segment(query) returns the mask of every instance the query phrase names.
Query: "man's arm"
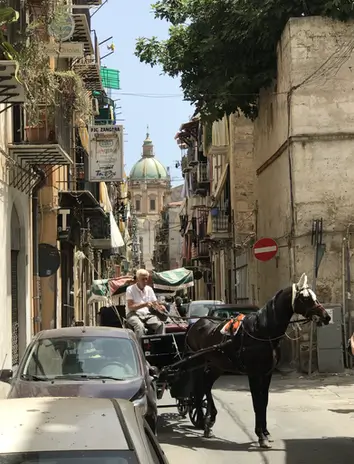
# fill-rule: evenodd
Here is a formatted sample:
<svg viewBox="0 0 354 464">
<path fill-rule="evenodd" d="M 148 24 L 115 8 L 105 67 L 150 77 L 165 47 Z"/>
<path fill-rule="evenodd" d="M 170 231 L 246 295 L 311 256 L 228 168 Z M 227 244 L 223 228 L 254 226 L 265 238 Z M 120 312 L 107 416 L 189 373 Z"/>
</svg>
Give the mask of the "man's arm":
<svg viewBox="0 0 354 464">
<path fill-rule="evenodd" d="M 150 286 L 150 299 L 152 303 L 152 306 L 160 310 L 160 311 L 164 311 L 166 310 L 165 306 L 164 306 L 159 303 L 154 291 Z"/>
<path fill-rule="evenodd" d="M 134 303 L 133 295 L 132 294 L 131 290 L 127 289 L 126 293 L 126 297 L 127 305 L 129 310 L 134 312 L 145 307 L 149 307 L 150 306 L 149 303 L 144 303 L 146 302 L 140 303 Z"/>
<path fill-rule="evenodd" d="M 134 303 L 134 300 L 132 299 L 127 299 L 127 303 L 128 309 L 132 311 L 136 311 L 143 308 L 152 306 L 151 305 L 151 303 L 144 303 L 146 302 L 140 303 Z"/>
</svg>

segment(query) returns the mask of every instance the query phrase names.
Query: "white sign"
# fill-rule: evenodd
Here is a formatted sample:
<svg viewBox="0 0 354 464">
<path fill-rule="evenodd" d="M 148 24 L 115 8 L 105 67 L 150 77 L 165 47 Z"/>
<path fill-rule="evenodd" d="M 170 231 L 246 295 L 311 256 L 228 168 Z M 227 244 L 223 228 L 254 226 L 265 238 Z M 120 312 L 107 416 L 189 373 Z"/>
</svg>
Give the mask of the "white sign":
<svg viewBox="0 0 354 464">
<path fill-rule="evenodd" d="M 49 56 L 54 56 L 62 58 L 80 58 L 84 57 L 84 44 L 80 42 L 64 42 L 62 43 L 50 43 L 46 44 L 46 49 Z"/>
<path fill-rule="evenodd" d="M 89 135 L 89 182 L 115 182 L 123 181 L 123 162 L 124 158 L 123 141 L 123 125 L 97 125 L 88 127 Z"/>
</svg>

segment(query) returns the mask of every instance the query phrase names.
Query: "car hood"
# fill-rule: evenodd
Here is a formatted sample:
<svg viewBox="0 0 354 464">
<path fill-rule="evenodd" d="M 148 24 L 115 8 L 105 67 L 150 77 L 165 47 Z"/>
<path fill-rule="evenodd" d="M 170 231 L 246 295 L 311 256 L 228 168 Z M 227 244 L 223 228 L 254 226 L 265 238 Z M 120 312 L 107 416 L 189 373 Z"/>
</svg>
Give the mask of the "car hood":
<svg viewBox="0 0 354 464">
<path fill-rule="evenodd" d="M 8 398 L 17 398 L 40 397 L 50 396 L 51 397 L 84 397 L 107 398 L 117 398 L 130 400 L 137 392 L 141 387 L 144 380 L 142 376 L 136 378 L 123 381 L 104 380 L 74 380 L 35 381 L 14 380 Z"/>
</svg>

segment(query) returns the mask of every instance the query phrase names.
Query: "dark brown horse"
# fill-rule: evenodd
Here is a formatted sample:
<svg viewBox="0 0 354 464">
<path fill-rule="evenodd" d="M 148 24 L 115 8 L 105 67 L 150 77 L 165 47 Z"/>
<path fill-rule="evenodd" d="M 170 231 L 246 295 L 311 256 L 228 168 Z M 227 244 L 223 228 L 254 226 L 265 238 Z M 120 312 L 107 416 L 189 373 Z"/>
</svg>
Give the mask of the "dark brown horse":
<svg viewBox="0 0 354 464">
<path fill-rule="evenodd" d="M 307 284 L 307 277 L 304 273 L 298 283 L 280 291 L 261 309 L 244 317 L 238 329 L 236 334 L 224 335 L 221 331 L 225 325 L 225 321 L 221 322 L 204 318 L 199 319 L 189 330 L 186 337 L 186 344 L 189 354 L 231 340 L 222 350 L 207 353 L 203 359 L 203 367 L 193 372 L 193 394 L 196 406 L 198 427 L 204 428 L 204 437 L 212 437 L 212 428 L 215 423 L 217 412 L 212 394 L 213 385 L 223 372 L 236 371 L 246 373 L 248 377 L 255 416 L 255 432 L 258 437 L 260 446 L 266 448 L 270 447 L 271 438 L 267 428 L 267 412 L 269 389 L 273 371 L 279 359 L 279 342 L 284 335 L 294 313 L 302 316 L 308 321 L 312 320 L 319 324 L 328 324 L 331 318 Z M 207 401 L 207 412 L 204 418 L 202 408 L 205 396 Z"/>
</svg>

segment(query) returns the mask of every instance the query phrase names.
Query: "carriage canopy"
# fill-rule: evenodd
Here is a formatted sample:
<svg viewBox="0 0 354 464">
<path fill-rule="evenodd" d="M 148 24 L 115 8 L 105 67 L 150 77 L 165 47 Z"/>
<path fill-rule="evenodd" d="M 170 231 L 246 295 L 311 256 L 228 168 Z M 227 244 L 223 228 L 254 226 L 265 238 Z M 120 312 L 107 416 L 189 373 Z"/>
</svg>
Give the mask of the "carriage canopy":
<svg viewBox="0 0 354 464">
<path fill-rule="evenodd" d="M 153 287 L 156 293 L 173 293 L 179 290 L 193 286 L 194 282 L 193 271 L 182 268 L 172 270 L 159 272 L 152 271 L 150 274 L 149 284 Z M 121 295 L 125 293 L 128 286 L 133 284 L 136 282 L 132 274 L 115 278 L 99 280 L 94 280 L 92 285 L 88 303 L 90 304 L 102 301 L 106 302 L 113 297 Z"/>
</svg>

